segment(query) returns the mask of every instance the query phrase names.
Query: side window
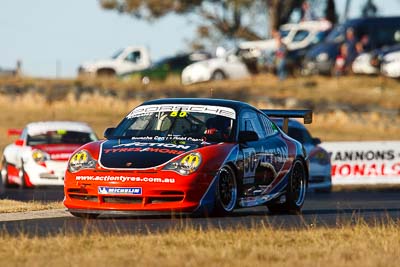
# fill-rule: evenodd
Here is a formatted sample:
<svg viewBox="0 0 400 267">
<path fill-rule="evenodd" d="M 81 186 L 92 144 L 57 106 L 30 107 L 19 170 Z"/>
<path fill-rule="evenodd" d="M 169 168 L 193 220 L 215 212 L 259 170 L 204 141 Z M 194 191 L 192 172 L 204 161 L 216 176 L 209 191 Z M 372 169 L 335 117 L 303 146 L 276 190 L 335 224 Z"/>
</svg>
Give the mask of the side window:
<svg viewBox="0 0 400 267">
<path fill-rule="evenodd" d="M 261 114 L 261 119 L 264 127 L 265 129 L 266 135 L 269 136 L 276 134 L 278 131 L 276 126 L 265 116 L 262 116 Z"/>
<path fill-rule="evenodd" d="M 251 110 L 247 110 L 243 112 L 242 112 L 240 116 L 240 120 L 239 129 L 241 131 L 255 131 L 260 139 L 266 138 L 266 134 L 264 128 L 263 128 L 259 119 L 256 112 L 255 112 Z"/>
<path fill-rule="evenodd" d="M 135 63 L 139 61 L 141 57 L 141 55 L 140 51 L 134 51 L 129 54 L 128 55 L 126 58 L 126 60 L 131 62 Z"/>
</svg>

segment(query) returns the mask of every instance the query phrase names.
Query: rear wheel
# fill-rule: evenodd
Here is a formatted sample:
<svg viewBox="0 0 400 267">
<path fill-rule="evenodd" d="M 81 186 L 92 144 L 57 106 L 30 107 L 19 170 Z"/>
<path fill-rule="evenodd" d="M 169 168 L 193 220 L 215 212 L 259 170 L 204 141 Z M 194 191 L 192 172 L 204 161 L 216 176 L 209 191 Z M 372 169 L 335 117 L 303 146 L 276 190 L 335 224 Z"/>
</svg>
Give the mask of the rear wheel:
<svg viewBox="0 0 400 267">
<path fill-rule="evenodd" d="M 220 70 L 217 70 L 213 73 L 212 78 L 214 80 L 222 80 L 226 79 L 226 76 L 224 72 Z"/>
<path fill-rule="evenodd" d="M 277 201 L 266 205 L 271 213 L 283 213 L 296 214 L 300 213 L 302 206 L 303 206 L 306 193 L 307 185 L 307 176 L 306 172 L 305 167 L 302 161 L 298 159 L 294 161 L 292 169 L 290 174 L 289 181 L 287 187 L 286 193 Z"/>
<path fill-rule="evenodd" d="M 99 215 L 100 214 L 94 213 L 82 213 L 74 212 L 70 212 L 73 216 L 86 219 L 96 219 Z"/>
<path fill-rule="evenodd" d="M 226 165 L 219 171 L 216 189 L 215 203 L 214 207 L 213 214 L 218 216 L 230 214 L 234 209 L 236 205 L 237 199 L 237 184 L 236 177 L 235 173 L 231 167 Z"/>
<path fill-rule="evenodd" d="M 2 185 L 5 187 L 9 187 L 11 186 L 9 181 L 8 170 L 9 167 L 8 164 L 5 159 L 3 159 L 1 167 L 1 177 Z"/>
</svg>

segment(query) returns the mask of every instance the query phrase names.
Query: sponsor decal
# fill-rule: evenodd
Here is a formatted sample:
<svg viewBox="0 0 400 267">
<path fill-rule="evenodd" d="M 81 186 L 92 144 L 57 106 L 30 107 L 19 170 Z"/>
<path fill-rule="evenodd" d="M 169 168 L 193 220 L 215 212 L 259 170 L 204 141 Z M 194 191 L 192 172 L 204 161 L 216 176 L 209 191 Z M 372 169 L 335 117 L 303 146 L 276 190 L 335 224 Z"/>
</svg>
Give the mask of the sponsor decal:
<svg viewBox="0 0 400 267">
<path fill-rule="evenodd" d="M 99 186 L 98 189 L 98 194 L 105 195 L 110 194 L 114 194 L 133 195 L 142 195 L 142 188 L 140 187 L 107 187 Z"/>
<path fill-rule="evenodd" d="M 175 178 L 168 178 L 150 177 L 146 177 L 124 176 L 123 175 L 117 176 L 94 176 L 87 175 L 83 176 L 77 176 L 75 177 L 76 181 L 91 181 L 98 182 L 96 181 L 103 182 L 123 182 L 121 183 L 130 182 L 135 182 L 154 183 L 168 183 L 172 184 L 175 183 Z"/>
<path fill-rule="evenodd" d="M 283 146 L 274 148 L 266 149 L 262 146 L 260 154 L 256 155 L 256 152 L 254 148 L 249 148 L 243 149 L 244 157 L 244 178 L 254 177 L 257 167 L 260 165 L 265 168 L 266 167 L 272 167 L 275 171 L 280 170 L 283 165 L 288 159 L 288 146 Z M 275 170 L 274 165 L 275 166 L 279 167 Z"/>
<path fill-rule="evenodd" d="M 181 149 L 185 150 L 190 149 L 191 146 L 187 145 L 176 144 L 168 143 L 156 143 L 138 142 L 131 142 L 133 143 L 129 143 L 121 144 L 113 146 L 113 148 L 126 147 L 133 147 L 131 146 L 138 147 L 161 147 L 170 148 Z"/>
<path fill-rule="evenodd" d="M 234 109 L 226 107 L 205 105 L 192 105 L 170 104 L 163 104 L 161 105 L 148 105 L 140 106 L 136 108 L 128 114 L 127 118 L 129 119 L 137 117 L 146 116 L 150 115 L 154 113 L 163 112 L 171 112 L 170 116 L 185 116 L 189 112 L 203 113 L 210 114 L 218 115 L 234 119 L 236 118 L 236 113 Z M 179 110 L 179 114 L 177 113 Z"/>
<path fill-rule="evenodd" d="M 331 157 L 332 168 L 331 171 L 333 184 L 361 184 L 365 183 L 369 184 L 378 183 L 400 183 L 400 141 L 388 141 L 382 142 L 376 141 L 368 142 L 326 142 L 320 145 L 323 147 L 330 153 Z"/>
<path fill-rule="evenodd" d="M 180 150 L 176 150 L 165 148 L 158 148 L 148 147 L 144 148 L 140 147 L 136 147 L 132 148 L 116 148 L 104 149 L 103 152 L 105 154 L 114 153 L 133 152 L 152 152 L 157 153 L 168 154 L 179 155 L 184 153 L 185 151 Z"/>
</svg>

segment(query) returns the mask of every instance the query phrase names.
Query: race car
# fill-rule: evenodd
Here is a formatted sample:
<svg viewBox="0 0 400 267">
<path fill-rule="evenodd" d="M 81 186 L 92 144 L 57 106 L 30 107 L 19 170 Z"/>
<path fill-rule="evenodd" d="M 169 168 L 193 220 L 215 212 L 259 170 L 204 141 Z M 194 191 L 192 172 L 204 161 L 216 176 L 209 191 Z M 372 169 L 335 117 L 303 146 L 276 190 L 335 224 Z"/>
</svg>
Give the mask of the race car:
<svg viewBox="0 0 400 267">
<path fill-rule="evenodd" d="M 18 139 L 4 149 L 2 160 L 1 173 L 2 181 L 5 186 L 19 185 L 21 187 L 50 186 L 62 186 L 64 183 L 64 176 L 67 166 L 67 162 L 71 154 L 84 143 L 99 140 L 94 132 L 86 123 L 66 121 L 45 121 L 43 122 L 34 122 L 27 124 L 23 130 L 17 129 L 12 129 L 8 130 L 8 135 L 19 135 Z"/>
<path fill-rule="evenodd" d="M 303 117 L 305 123 L 312 123 L 312 110 L 259 110 L 248 104 L 238 101 L 214 99 L 179 99 L 151 100 L 135 108 L 114 128 L 107 128 L 104 134 L 106 140 L 89 143 L 79 148 L 70 158 L 65 176 L 64 185 L 65 198 L 63 203 L 71 214 L 78 217 L 95 218 L 100 215 L 163 214 L 227 215 L 235 209 L 260 205 L 266 205 L 271 213 L 299 213 L 304 203 L 308 181 L 308 164 L 306 152 L 302 144 L 291 138 L 271 121 L 267 115 L 272 112 L 286 120 L 290 117 Z"/>
</svg>

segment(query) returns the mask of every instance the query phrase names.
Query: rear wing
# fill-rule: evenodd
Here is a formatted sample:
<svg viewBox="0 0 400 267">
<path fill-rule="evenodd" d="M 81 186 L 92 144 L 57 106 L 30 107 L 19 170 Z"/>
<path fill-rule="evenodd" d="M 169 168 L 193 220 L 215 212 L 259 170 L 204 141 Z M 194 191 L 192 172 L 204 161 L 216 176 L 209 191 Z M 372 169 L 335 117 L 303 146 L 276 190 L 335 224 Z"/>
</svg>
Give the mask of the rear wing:
<svg viewBox="0 0 400 267">
<path fill-rule="evenodd" d="M 264 112 L 263 113 L 270 117 L 276 117 L 283 118 L 283 126 L 282 128 L 285 133 L 288 133 L 288 126 L 289 118 L 303 118 L 304 124 L 311 124 L 312 122 L 312 114 L 313 116 L 312 110 L 269 110 L 265 109 L 260 111 Z"/>
<path fill-rule="evenodd" d="M 23 130 L 21 129 L 8 129 L 7 134 L 8 136 L 15 135 L 21 135 L 21 134 Z"/>
</svg>

